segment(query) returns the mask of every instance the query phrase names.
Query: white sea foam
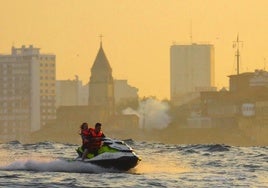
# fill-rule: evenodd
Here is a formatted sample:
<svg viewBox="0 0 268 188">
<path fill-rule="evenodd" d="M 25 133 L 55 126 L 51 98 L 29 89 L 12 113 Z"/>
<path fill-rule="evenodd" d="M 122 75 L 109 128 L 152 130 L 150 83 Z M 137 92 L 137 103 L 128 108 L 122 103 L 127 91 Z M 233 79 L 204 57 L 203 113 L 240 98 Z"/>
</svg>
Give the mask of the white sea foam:
<svg viewBox="0 0 268 188">
<path fill-rule="evenodd" d="M 36 159 L 26 159 L 22 160 L 17 160 L 5 166 L 0 167 L 0 170 L 15 171 L 17 170 L 28 171 L 51 172 L 69 172 L 90 173 L 97 173 L 102 172 L 105 170 L 104 169 L 100 167 L 93 164 L 80 162 L 78 161 L 70 161 L 59 159 L 52 159 L 48 160 L 48 159 L 44 160 Z"/>
</svg>

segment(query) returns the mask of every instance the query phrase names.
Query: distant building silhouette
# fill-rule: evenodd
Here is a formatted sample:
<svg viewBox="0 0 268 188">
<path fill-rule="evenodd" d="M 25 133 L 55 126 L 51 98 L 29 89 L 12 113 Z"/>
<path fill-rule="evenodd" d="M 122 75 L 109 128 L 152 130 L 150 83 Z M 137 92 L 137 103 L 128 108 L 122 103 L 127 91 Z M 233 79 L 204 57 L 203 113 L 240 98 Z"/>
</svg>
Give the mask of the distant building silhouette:
<svg viewBox="0 0 268 188">
<path fill-rule="evenodd" d="M 93 65 L 91 69 L 91 75 L 89 83 L 89 92 L 88 105 L 91 106 L 95 106 L 101 109 L 106 112 L 108 116 L 114 115 L 115 111 L 115 107 L 114 88 L 114 82 L 112 74 L 112 69 L 106 56 L 102 47 L 102 43 L 101 41 L 99 50 Z"/>
<path fill-rule="evenodd" d="M 57 111 L 57 119 L 49 123 L 41 130 L 32 134 L 31 139 L 38 140 L 43 140 L 45 135 L 45 139 L 49 139 L 68 142 L 68 141 L 76 139 L 80 141 L 80 136 L 76 134 L 82 122 L 88 122 L 91 127 L 94 127 L 96 122 L 100 122 L 104 125 L 103 128 L 105 132 L 120 134 L 122 137 L 134 133 L 138 130 L 139 119 L 137 115 L 131 115 L 115 114 L 115 100 L 114 81 L 112 75 L 112 69 L 102 47 L 101 43 L 95 60 L 91 69 L 91 74 L 89 83 L 82 88 L 83 90 L 88 87 L 88 103 L 80 105 L 80 104 L 73 105 L 67 103 L 68 98 L 73 101 L 70 103 L 77 103 L 78 87 L 80 87 L 81 83 L 78 79 L 74 80 L 60 81 L 58 85 L 62 85 L 57 93 L 62 93 L 62 97 L 66 99 L 60 105 L 57 101 L 58 106 Z M 82 95 L 84 99 L 87 93 L 83 91 Z M 68 90 L 72 94 L 64 95 Z"/>
<path fill-rule="evenodd" d="M 57 109 L 59 106 L 68 106 L 87 105 L 88 103 L 88 85 L 84 86 L 82 85 L 82 81 L 77 79 L 79 78 L 77 76 L 76 79 L 72 80 L 57 80 L 56 83 L 56 105 Z"/>
<path fill-rule="evenodd" d="M 34 48 L 31 44 L 28 48 L 23 45 L 21 48 L 12 47 L 11 55 L 0 55 L 0 112 L 0 140 L 20 139 L 28 136 L 30 132 L 36 131 L 46 124 L 46 122 L 56 118 L 55 99 L 55 78 L 56 56 L 52 54 L 41 54 L 39 48 Z"/>
<path fill-rule="evenodd" d="M 112 69 L 103 49 L 101 42 L 100 47 L 92 67 L 91 68 L 91 75 L 88 84 L 82 86 L 82 81 L 78 79 L 78 75 L 75 80 L 56 80 L 56 107 L 65 106 L 73 106 L 86 105 L 100 109 L 104 109 L 109 115 L 113 115 L 115 112 L 115 104 L 120 102 L 121 103 L 126 103 L 134 100 L 138 100 L 138 88 L 129 85 L 126 80 L 114 80 L 112 74 Z"/>
<path fill-rule="evenodd" d="M 215 79 L 215 75 L 214 71 L 215 67 L 214 62 L 214 46 L 209 44 L 196 44 L 194 43 L 189 45 L 172 45 L 170 48 L 170 99 L 173 104 L 181 104 L 186 103 L 194 98 L 198 97 L 200 91 L 212 91 L 217 89 L 214 86 Z"/>
<path fill-rule="evenodd" d="M 200 124 L 201 128 L 209 125 L 213 127 L 219 127 L 224 128 L 231 133 L 233 131 L 237 131 L 243 134 L 251 140 L 255 144 L 259 144 L 268 143 L 267 137 L 268 133 L 268 72 L 263 70 L 255 70 L 255 72 L 246 72 L 229 76 L 229 84 L 230 92 L 224 89 L 218 92 L 214 91 L 206 92 L 201 92 L 200 105 L 200 117 L 190 118 Z"/>
<path fill-rule="evenodd" d="M 88 98 L 90 91 L 88 85 L 90 84 L 83 85 L 81 80 L 73 79 L 75 80 L 57 80 L 56 83 L 56 106 L 57 108 L 61 106 L 73 106 L 84 105 L 88 105 Z M 115 105 L 118 104 L 127 103 L 134 100 L 138 101 L 138 89 L 135 87 L 129 85 L 127 81 L 128 80 L 120 80 L 116 79 L 115 81 L 114 79 L 114 91 Z"/>
<path fill-rule="evenodd" d="M 66 101 L 60 105 L 57 109 L 57 123 L 61 122 L 70 127 L 75 126 L 79 123 L 83 122 L 87 122 L 91 125 L 93 125 L 97 122 L 107 123 L 111 119 L 115 113 L 114 94 L 114 86 L 112 74 L 112 70 L 102 47 L 102 43 L 100 43 L 100 47 L 92 67 L 91 68 L 91 74 L 89 83 L 83 87 L 81 81 L 77 80 L 68 81 L 62 81 L 61 85 L 65 87 L 59 87 L 59 91 L 57 93 L 62 93 Z M 81 104 L 79 103 L 78 98 L 83 98 L 83 103 Z M 68 99 L 73 100 L 72 104 L 67 102 Z M 87 92 L 82 91 L 87 88 Z M 85 104 L 85 95 L 87 99 Z M 66 94 L 69 90 L 70 94 Z"/>
<path fill-rule="evenodd" d="M 118 103 L 124 102 L 123 103 L 133 100 L 138 100 L 138 89 L 135 87 L 129 85 L 127 81 L 128 80 L 114 80 L 114 89 L 115 101 L 116 105 Z"/>
</svg>

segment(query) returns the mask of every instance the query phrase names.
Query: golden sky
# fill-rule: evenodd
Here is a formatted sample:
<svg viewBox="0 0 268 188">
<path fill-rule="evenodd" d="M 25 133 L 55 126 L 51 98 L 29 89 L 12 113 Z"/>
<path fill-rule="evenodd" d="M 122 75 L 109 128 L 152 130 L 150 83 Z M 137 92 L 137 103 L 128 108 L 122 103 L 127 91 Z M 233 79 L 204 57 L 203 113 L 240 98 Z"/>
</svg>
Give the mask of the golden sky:
<svg viewBox="0 0 268 188">
<path fill-rule="evenodd" d="M 209 43 L 215 45 L 215 82 L 217 87 L 228 86 L 228 75 L 236 73 L 235 52 L 232 45 L 238 34 L 243 43 L 241 50 L 241 67 L 240 72 L 252 71 L 268 67 L 268 0 L 262 0 L 128 0 L 0 0 L 0 54 L 10 54 L 11 46 L 19 47 L 32 44 L 36 47 L 41 48 L 41 53 L 54 53 L 57 57 L 57 79 L 74 79 L 74 75 L 78 75 L 85 85 L 89 80 L 91 67 L 97 54 L 100 42 L 99 35 L 103 35 L 103 46 L 104 50 L 113 70 L 113 78 L 118 79 L 127 79 L 129 84 L 138 88 L 140 97 L 147 96 L 155 96 L 160 99 L 169 98 L 169 66 L 169 49 L 173 42 L 179 43 L 190 43 L 190 35 L 194 43 Z"/>
</svg>

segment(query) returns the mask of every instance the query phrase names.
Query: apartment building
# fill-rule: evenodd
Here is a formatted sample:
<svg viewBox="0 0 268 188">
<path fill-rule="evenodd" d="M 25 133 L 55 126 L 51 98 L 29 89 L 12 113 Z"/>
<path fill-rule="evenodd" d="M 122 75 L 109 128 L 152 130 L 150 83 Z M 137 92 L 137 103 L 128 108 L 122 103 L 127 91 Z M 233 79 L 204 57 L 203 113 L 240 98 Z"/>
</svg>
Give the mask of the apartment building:
<svg viewBox="0 0 268 188">
<path fill-rule="evenodd" d="M 55 88 L 56 66 L 56 56 L 52 54 L 40 54 L 40 48 L 36 48 L 31 45 L 28 47 L 23 46 L 19 48 L 12 47 L 11 54 L 5 55 L 0 55 L 0 135 L 0 141 L 17 139 L 22 140 L 27 137 L 30 133 L 38 130 L 48 122 L 48 121 L 56 118 L 55 101 Z"/>
</svg>

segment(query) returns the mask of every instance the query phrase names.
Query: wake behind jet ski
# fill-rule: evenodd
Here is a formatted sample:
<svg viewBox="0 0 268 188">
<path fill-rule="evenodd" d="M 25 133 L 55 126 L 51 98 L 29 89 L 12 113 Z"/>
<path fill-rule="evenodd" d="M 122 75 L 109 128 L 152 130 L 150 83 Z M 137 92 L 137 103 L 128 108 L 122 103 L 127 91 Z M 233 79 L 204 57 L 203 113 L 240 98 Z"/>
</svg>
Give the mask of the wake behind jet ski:
<svg viewBox="0 0 268 188">
<path fill-rule="evenodd" d="M 76 150 L 78 154 L 78 157 L 74 160 L 77 161 L 82 161 L 82 162 L 95 164 L 102 167 L 107 168 L 114 168 L 120 170 L 128 170 L 135 167 L 141 159 L 139 157 L 133 150 L 132 148 L 123 141 L 113 139 L 105 137 L 105 138 L 101 139 L 103 140 L 103 144 L 102 145 L 98 150 L 96 154 L 90 153 L 88 153 L 86 159 L 82 160 L 83 151 L 82 147 L 77 148 Z"/>
</svg>

